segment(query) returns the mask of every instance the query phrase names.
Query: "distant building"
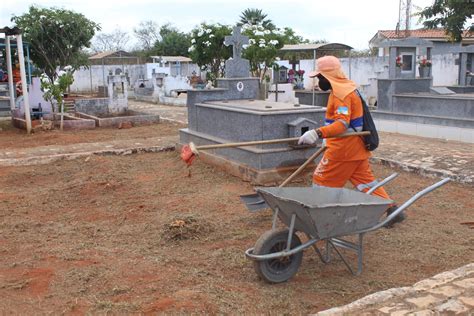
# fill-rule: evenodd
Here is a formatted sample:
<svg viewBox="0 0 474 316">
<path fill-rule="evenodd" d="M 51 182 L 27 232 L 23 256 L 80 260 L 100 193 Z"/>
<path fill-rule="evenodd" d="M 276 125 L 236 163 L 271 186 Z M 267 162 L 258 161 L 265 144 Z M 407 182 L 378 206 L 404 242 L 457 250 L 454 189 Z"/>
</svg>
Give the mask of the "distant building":
<svg viewBox="0 0 474 316">
<path fill-rule="evenodd" d="M 136 64 L 140 64 L 140 58 L 137 56 L 128 52 L 121 50 L 115 51 L 109 51 L 101 52 L 91 56 L 88 58 L 91 65 L 121 65 L 123 64 L 127 65 Z"/>
<path fill-rule="evenodd" d="M 151 78 L 152 72 L 159 73 L 164 73 L 171 76 L 175 76 L 190 77 L 195 73 L 200 73 L 200 69 L 199 66 L 193 63 L 191 58 L 182 56 L 150 56 L 152 62 L 146 64 L 146 68 L 147 78 Z"/>
<path fill-rule="evenodd" d="M 474 34 L 467 32 L 464 35 L 460 43 L 449 42 L 449 38 L 446 34 L 444 29 L 415 29 L 407 32 L 403 31 L 387 30 L 379 30 L 372 38 L 369 42 L 369 46 L 372 48 L 379 48 L 379 56 L 388 56 L 388 48 L 380 48 L 380 43 L 385 40 L 393 40 L 411 37 L 419 38 L 433 42 L 432 55 L 437 55 L 446 54 L 454 52 L 460 47 L 474 44 Z M 406 36 L 408 32 L 408 36 Z"/>
</svg>

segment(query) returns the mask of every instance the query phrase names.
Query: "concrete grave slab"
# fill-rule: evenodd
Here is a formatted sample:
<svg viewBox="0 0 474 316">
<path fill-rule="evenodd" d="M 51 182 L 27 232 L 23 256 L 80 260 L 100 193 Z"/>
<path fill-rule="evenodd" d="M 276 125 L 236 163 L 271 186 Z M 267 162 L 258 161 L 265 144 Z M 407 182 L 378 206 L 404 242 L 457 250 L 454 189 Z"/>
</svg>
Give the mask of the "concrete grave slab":
<svg viewBox="0 0 474 316">
<path fill-rule="evenodd" d="M 448 95 L 455 94 L 455 92 L 445 87 L 431 87 L 429 91 L 435 94 L 442 95 Z"/>
</svg>

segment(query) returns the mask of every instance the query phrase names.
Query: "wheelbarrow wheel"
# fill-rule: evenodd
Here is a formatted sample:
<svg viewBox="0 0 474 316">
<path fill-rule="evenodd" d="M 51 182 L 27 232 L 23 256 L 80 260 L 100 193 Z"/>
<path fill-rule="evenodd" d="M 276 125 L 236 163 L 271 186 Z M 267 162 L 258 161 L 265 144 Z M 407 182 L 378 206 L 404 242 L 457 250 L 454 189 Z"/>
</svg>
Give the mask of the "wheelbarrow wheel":
<svg viewBox="0 0 474 316">
<path fill-rule="evenodd" d="M 260 261 L 254 261 L 254 267 L 257 274 L 265 281 L 271 283 L 280 283 L 288 280 L 297 272 L 302 261 L 303 253 L 302 251 L 290 256 Z M 260 236 L 254 247 L 253 254 L 258 255 L 264 255 L 282 251 L 286 249 L 289 229 L 285 229 L 271 230 L 266 232 Z M 293 234 L 291 245 L 291 249 L 301 245 L 301 239 L 295 234 Z"/>
</svg>

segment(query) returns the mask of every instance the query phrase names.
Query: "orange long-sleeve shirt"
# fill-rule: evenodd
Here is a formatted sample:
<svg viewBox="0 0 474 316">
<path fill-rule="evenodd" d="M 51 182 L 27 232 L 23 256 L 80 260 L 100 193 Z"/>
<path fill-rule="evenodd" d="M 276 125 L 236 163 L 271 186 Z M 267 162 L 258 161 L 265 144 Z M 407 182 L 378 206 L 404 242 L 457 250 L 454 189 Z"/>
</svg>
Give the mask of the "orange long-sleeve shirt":
<svg viewBox="0 0 474 316">
<path fill-rule="evenodd" d="M 353 91 L 342 100 L 338 98 L 332 93 L 329 96 L 327 107 L 324 127 L 319 128 L 324 138 L 341 134 L 345 132 L 361 131 L 363 123 L 363 109 L 360 97 L 356 91 Z M 326 142 L 327 149 L 325 155 L 328 158 L 337 161 L 346 161 L 363 160 L 370 157 L 370 153 L 365 146 L 362 138 L 357 135 L 352 137 L 327 139 Z"/>
<path fill-rule="evenodd" d="M 14 83 L 22 81 L 21 80 L 20 69 L 16 68 L 15 67 L 12 71 L 12 75 L 13 81 Z"/>
</svg>

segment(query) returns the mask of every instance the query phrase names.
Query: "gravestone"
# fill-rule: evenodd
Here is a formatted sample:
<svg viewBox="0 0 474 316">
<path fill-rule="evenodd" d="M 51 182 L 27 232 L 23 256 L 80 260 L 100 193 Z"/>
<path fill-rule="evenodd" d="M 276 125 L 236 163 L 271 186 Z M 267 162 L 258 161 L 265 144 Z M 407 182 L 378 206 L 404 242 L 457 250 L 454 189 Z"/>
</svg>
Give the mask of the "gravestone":
<svg viewBox="0 0 474 316">
<path fill-rule="evenodd" d="M 188 110 L 188 128 L 180 129 L 180 144 L 184 145 L 192 141 L 197 145 L 276 139 L 300 136 L 305 131 L 318 125 L 322 125 L 325 112 L 325 108 L 286 103 L 256 100 L 259 92 L 259 79 L 250 77 L 250 69 L 248 61 L 241 58 L 241 47 L 248 39 L 240 34 L 240 28 L 234 28 L 233 35 L 226 37 L 226 45 L 235 45 L 233 51 L 234 57 L 226 62 L 226 77 L 217 79 L 217 87 L 209 90 L 197 89 L 188 90 L 187 106 Z M 295 148 L 284 144 L 279 144 L 234 148 L 228 148 L 201 152 L 200 157 L 203 161 L 217 166 L 234 175 L 257 184 L 274 184 L 280 182 L 291 172 L 297 168 L 315 151 L 314 147 Z"/>
<path fill-rule="evenodd" d="M 109 100 L 108 109 L 109 113 L 116 114 L 125 113 L 128 109 L 128 82 L 127 78 L 125 74 L 119 73 L 121 74 L 111 74 L 107 77 L 108 85 L 108 102 Z"/>
<path fill-rule="evenodd" d="M 293 84 L 289 83 L 285 83 L 281 84 L 277 84 L 279 85 L 273 84 L 271 85 L 268 92 L 268 96 L 267 100 L 270 101 L 281 102 L 293 104 L 300 104 L 299 100 L 295 95 L 295 91 L 293 87 Z"/>
<path fill-rule="evenodd" d="M 250 69 L 250 65 L 249 61 L 241 57 L 242 51 L 242 46 L 249 43 L 249 37 L 241 35 L 241 28 L 237 26 L 233 28 L 233 34 L 230 36 L 226 36 L 224 43 L 226 46 L 233 45 L 233 58 L 228 60 L 225 62 L 226 72 L 226 78 L 242 78 L 249 77 Z"/>
</svg>

